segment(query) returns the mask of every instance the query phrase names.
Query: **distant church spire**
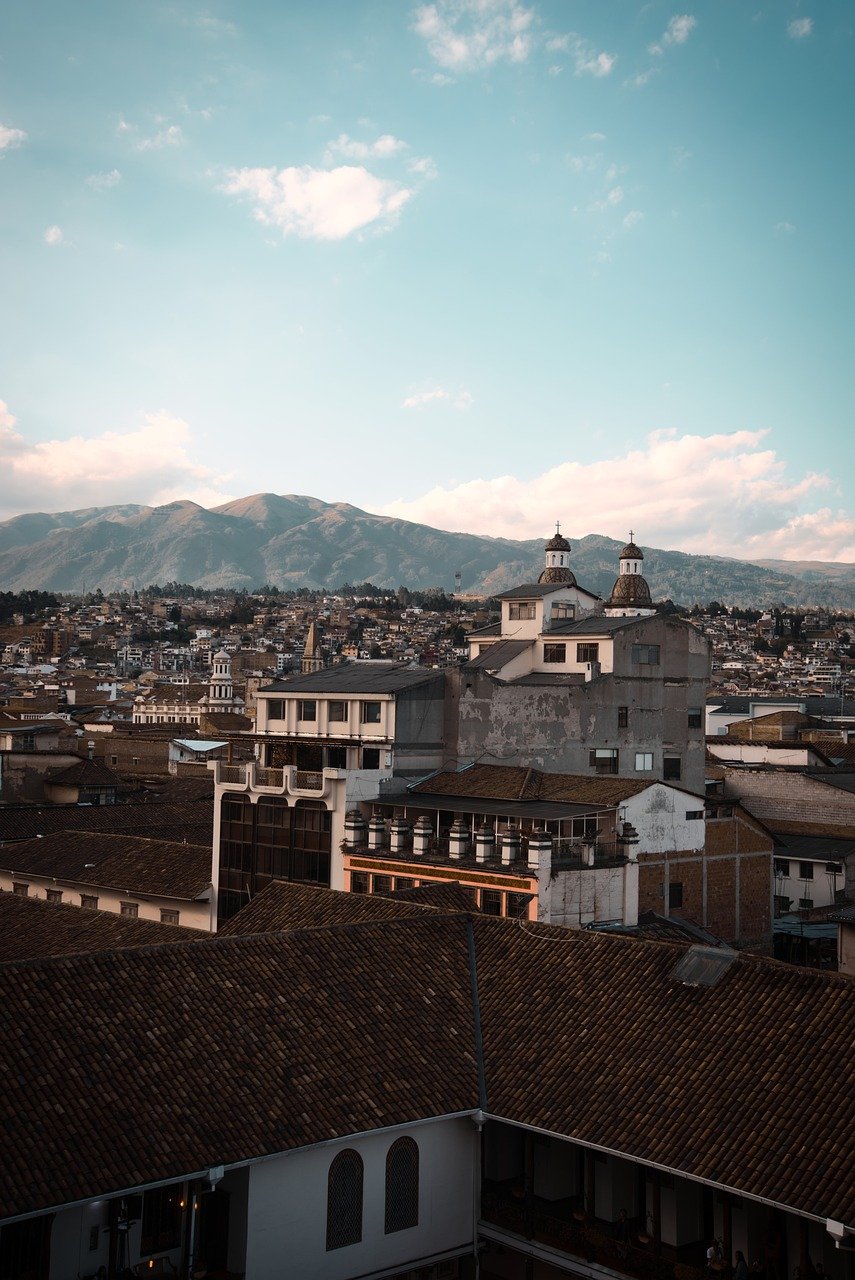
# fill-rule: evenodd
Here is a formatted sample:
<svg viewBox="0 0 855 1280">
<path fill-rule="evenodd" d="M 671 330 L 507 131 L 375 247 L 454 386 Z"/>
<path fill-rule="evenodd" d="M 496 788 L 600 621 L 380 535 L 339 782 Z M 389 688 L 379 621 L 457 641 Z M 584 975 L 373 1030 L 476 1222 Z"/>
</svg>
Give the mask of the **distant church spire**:
<svg viewBox="0 0 855 1280">
<path fill-rule="evenodd" d="M 324 665 L 317 624 L 314 620 L 309 624 L 301 664 L 301 673 L 311 673 L 322 669 Z"/>
</svg>

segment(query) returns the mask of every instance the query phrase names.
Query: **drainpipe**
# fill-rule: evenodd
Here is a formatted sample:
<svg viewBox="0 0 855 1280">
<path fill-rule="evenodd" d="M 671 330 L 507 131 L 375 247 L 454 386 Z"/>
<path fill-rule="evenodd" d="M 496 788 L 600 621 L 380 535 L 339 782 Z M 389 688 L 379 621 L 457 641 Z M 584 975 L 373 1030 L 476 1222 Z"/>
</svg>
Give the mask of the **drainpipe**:
<svg viewBox="0 0 855 1280">
<path fill-rule="evenodd" d="M 480 1265 L 479 1230 L 482 1172 L 483 1131 L 485 1122 L 484 1113 L 480 1109 L 472 1115 L 472 1120 L 476 1130 L 474 1145 L 473 1170 L 473 1251 L 476 1280 L 479 1280 L 481 1272 Z"/>
</svg>

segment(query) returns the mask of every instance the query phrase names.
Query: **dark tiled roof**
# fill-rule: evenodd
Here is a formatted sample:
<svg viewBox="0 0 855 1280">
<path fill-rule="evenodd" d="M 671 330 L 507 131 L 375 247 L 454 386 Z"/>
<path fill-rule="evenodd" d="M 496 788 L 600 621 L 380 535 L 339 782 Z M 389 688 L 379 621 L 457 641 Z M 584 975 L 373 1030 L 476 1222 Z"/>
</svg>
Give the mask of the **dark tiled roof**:
<svg viewBox="0 0 855 1280">
<path fill-rule="evenodd" d="M 565 583 L 531 583 L 521 585 L 503 592 L 496 594 L 493 598 L 500 600 L 535 600 L 554 593 L 569 585 Z"/>
<path fill-rule="evenodd" d="M 426 912 L 406 919 L 203 941 L 5 965 L 0 971 L 0 1217 L 23 1213 L 420 1118 L 474 1110 L 479 1102 L 466 917 Z M 855 1094 L 846 1088 L 855 1033 L 855 984 L 848 978 L 740 956 L 712 988 L 682 985 L 672 974 L 684 946 L 472 917 L 484 1051 L 487 1112 L 821 1217 L 855 1223 L 851 1152 L 855 1134 Z"/>
<path fill-rule="evenodd" d="M 855 1029 L 855 983 L 849 978 L 746 957 L 738 958 L 714 988 L 685 987 L 670 976 L 683 947 L 545 927 L 507 928 L 483 917 L 476 922 L 480 1000 L 485 1049 L 489 1113 L 618 1152 L 826 1218 L 855 1223 L 855 1186 L 850 1165 L 855 1133 L 855 1092 L 839 1087 L 849 1076 Z"/>
<path fill-rule="evenodd" d="M 272 881 L 246 906 L 222 925 L 217 936 L 244 935 L 370 921 L 377 921 L 423 915 L 426 908 L 404 902 L 395 902 L 386 897 L 349 893 L 282 881 Z"/>
<path fill-rule="evenodd" d="M 156 799 L 145 802 L 100 806 L 73 805 L 13 806 L 0 806 L 0 842 L 23 840 L 64 830 L 80 830 L 119 833 L 211 845 L 213 834 L 213 807 L 212 784 L 204 778 L 205 799 L 201 800 L 183 800 L 159 804 Z M 198 787 L 199 781 L 183 780 Z M 175 794 L 171 789 L 166 794 Z"/>
<path fill-rule="evenodd" d="M 620 629 L 635 625 L 643 625 L 655 619 L 638 617 L 608 617 L 601 615 L 591 615 L 575 621 L 570 621 L 563 623 L 554 623 L 550 628 L 550 634 L 563 635 L 600 635 L 607 636 Z"/>
<path fill-rule="evenodd" d="M 116 773 L 101 761 L 92 759 L 83 759 L 46 776 L 46 782 L 52 785 L 69 786 L 79 786 L 116 787 L 120 786 L 120 780 Z"/>
<path fill-rule="evenodd" d="M 297 675 L 288 679 L 276 681 L 258 690 L 262 693 L 272 692 L 391 693 L 402 691 L 422 683 L 443 678 L 434 670 L 410 666 L 402 663 L 373 661 L 369 662 L 348 662 L 315 672 Z"/>
<path fill-rule="evenodd" d="M 416 919 L 196 942 L 7 965 L 0 968 L 0 1218 L 197 1171 L 421 1118 L 471 1110 L 478 1097 L 465 920 L 423 911 Z"/>
<path fill-rule="evenodd" d="M 472 630 L 466 633 L 466 640 L 475 640 L 482 637 L 487 638 L 501 636 L 501 622 L 494 622 Z"/>
<path fill-rule="evenodd" d="M 550 801 L 610 805 L 635 795 L 654 784 L 650 779 L 640 781 L 617 777 L 595 776 L 549 773 L 523 766 L 476 764 L 459 772 L 449 771 L 436 774 L 410 788 L 410 794 L 444 795 L 469 799 L 490 799 L 514 801 Z"/>
<path fill-rule="evenodd" d="M 494 670 L 501 667 L 510 662 L 523 652 L 532 648 L 534 641 L 530 640 L 501 640 L 488 646 L 481 653 L 466 664 L 470 667 Z"/>
<path fill-rule="evenodd" d="M 388 897 L 402 903 L 417 904 L 421 906 L 430 906 L 444 912 L 476 912 L 473 892 L 457 881 L 445 882 L 438 882 L 426 883 L 410 888 L 392 891 Z"/>
<path fill-rule="evenodd" d="M 774 817 L 766 817 L 764 821 L 767 828 L 776 836 L 801 836 L 832 840 L 855 840 L 855 826 L 826 823 L 780 820 Z"/>
<path fill-rule="evenodd" d="M 23 898 L 10 893 L 0 893 L 0 965 L 19 960 L 94 951 L 112 950 L 188 940 L 207 936 L 203 931 L 162 924 L 157 921 L 129 918 L 112 912 L 82 909 L 73 905 L 53 904 L 31 898 Z"/>
<path fill-rule="evenodd" d="M 42 838 L 0 845 L 0 867 L 19 876 L 49 877 L 65 883 L 113 889 L 134 893 L 192 900 L 206 891 L 211 881 L 211 847 L 122 835 L 76 831 L 56 833 Z"/>
</svg>

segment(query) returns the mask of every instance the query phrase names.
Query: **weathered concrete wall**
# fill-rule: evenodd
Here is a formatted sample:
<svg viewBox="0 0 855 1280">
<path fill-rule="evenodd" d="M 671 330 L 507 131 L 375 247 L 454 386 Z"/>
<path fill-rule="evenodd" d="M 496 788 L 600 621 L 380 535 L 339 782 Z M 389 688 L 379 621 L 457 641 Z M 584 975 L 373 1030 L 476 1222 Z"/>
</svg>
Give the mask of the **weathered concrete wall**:
<svg viewBox="0 0 855 1280">
<path fill-rule="evenodd" d="M 664 756 L 679 755 L 681 762 L 681 786 L 700 795 L 704 790 L 704 727 L 688 727 L 689 709 L 703 710 L 709 667 L 709 643 L 689 624 L 651 617 L 615 633 L 615 675 L 604 675 L 583 685 L 504 683 L 485 673 L 465 668 L 455 674 L 459 682 L 457 757 L 462 762 L 478 760 L 528 764 L 551 771 L 591 774 L 589 755 L 593 748 L 611 747 L 619 750 L 618 773 L 624 776 L 662 778 Z M 632 661 L 633 644 L 659 644 L 662 662 L 657 666 L 640 666 Z M 636 773 L 636 752 L 653 753 L 653 769 L 647 773 Z M 618 728 L 618 710 L 627 707 L 627 727 Z"/>
</svg>

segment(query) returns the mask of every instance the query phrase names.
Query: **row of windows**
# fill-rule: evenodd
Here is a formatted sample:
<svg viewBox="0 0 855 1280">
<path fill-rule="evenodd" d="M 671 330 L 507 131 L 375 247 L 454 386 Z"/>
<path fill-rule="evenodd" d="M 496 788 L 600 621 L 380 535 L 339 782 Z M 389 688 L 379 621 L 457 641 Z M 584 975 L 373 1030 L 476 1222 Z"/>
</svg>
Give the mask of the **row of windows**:
<svg viewBox="0 0 855 1280">
<path fill-rule="evenodd" d="M 792 874 L 791 869 L 791 859 L 774 858 L 774 872 L 776 876 L 788 877 Z M 812 880 L 814 876 L 815 863 L 801 860 L 798 864 L 798 873 L 797 878 L 804 880 Z M 841 874 L 843 870 L 842 863 L 829 862 L 825 864 L 825 872 L 829 874 Z"/>
<path fill-rule="evenodd" d="M 483 914 L 516 918 L 526 918 L 531 895 L 488 888 L 479 889 L 461 884 L 460 889 L 471 897 L 473 906 L 478 906 Z M 351 875 L 351 892 L 362 894 L 384 894 L 399 890 L 437 883 L 429 880 L 417 881 L 410 877 L 395 877 L 385 874 L 371 874 L 367 872 L 353 871 Z"/>
<path fill-rule="evenodd" d="M 619 750 L 615 748 L 597 748 L 589 751 L 589 766 L 599 774 L 619 774 Z M 674 755 L 666 755 L 663 759 L 663 780 L 678 781 L 681 776 L 681 757 Z M 635 772 L 651 772 L 654 767 L 654 757 L 652 752 L 635 752 Z"/>
<path fill-rule="evenodd" d="M 136 919 L 139 915 L 139 903 L 127 901 L 120 903 L 120 915 Z M 167 924 L 179 924 L 180 912 L 174 909 L 160 908 L 160 922 Z M 80 908 L 97 910 L 99 902 L 98 895 L 80 893 Z M 64 890 L 56 888 L 47 888 L 46 893 L 46 901 L 50 903 L 59 904 L 64 901 Z M 28 883 L 18 881 L 13 884 L 12 890 L 14 895 L 28 898 L 30 886 Z"/>
<path fill-rule="evenodd" d="M 327 718 L 330 723 L 349 723 L 351 702 L 343 700 L 327 700 L 325 704 L 327 711 Z M 362 724 L 380 724 L 382 703 L 378 700 L 366 700 L 359 703 L 359 719 Z M 300 699 L 297 703 L 297 713 L 299 721 L 308 722 L 316 722 L 318 718 L 318 699 Z M 272 699 L 267 701 L 268 720 L 280 720 L 285 718 L 285 699 Z"/>
<path fill-rule="evenodd" d="M 326 1249 L 330 1251 L 362 1242 L 364 1164 L 359 1153 L 353 1149 L 347 1149 L 337 1155 L 330 1166 L 328 1178 Z M 385 1210 L 384 1221 L 385 1235 L 418 1226 L 419 1217 L 419 1147 L 412 1138 L 402 1137 L 393 1143 L 387 1152 L 385 1174 Z"/>
</svg>

